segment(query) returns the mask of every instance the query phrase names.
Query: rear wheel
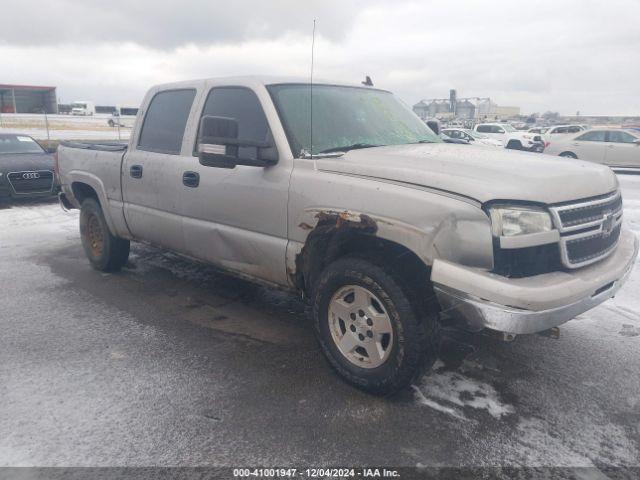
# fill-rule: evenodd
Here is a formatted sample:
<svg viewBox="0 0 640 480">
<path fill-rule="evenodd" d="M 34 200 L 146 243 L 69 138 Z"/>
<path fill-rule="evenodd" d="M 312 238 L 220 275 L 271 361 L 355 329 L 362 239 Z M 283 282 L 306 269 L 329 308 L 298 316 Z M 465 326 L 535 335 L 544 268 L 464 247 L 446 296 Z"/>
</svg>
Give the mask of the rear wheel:
<svg viewBox="0 0 640 480">
<path fill-rule="evenodd" d="M 329 265 L 321 275 L 314 293 L 314 320 L 316 333 L 324 354 L 330 363 L 343 378 L 356 387 L 375 394 L 390 394 L 407 386 L 436 359 L 438 342 L 437 313 L 427 311 L 421 307 L 422 302 L 412 296 L 399 278 L 395 277 L 382 267 L 360 258 L 345 257 Z"/>
<path fill-rule="evenodd" d="M 510 140 L 505 148 L 510 149 L 523 150 L 523 147 L 521 142 L 514 140 Z"/>
<path fill-rule="evenodd" d="M 130 243 L 129 241 L 115 236 L 110 232 L 100 205 L 96 199 L 92 198 L 87 198 L 82 203 L 80 215 L 80 231 L 82 244 L 86 255 L 93 267 L 98 270 L 108 272 L 116 271 L 126 264 L 129 255 Z"/>
<path fill-rule="evenodd" d="M 561 157 L 577 159 L 578 158 L 576 154 L 572 152 L 562 152 L 560 155 Z"/>
</svg>

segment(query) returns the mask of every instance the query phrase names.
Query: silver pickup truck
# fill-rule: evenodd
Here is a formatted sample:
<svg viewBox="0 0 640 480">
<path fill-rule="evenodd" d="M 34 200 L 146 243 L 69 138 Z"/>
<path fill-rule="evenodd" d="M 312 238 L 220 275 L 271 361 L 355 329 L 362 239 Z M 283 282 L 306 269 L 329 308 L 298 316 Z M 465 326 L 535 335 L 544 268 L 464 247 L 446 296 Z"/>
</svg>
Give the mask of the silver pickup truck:
<svg viewBox="0 0 640 480">
<path fill-rule="evenodd" d="M 390 93 L 376 88 L 280 79 L 248 77 L 190 81 L 152 87 L 144 99 L 128 145 L 63 143 L 57 152 L 62 206 L 80 209 L 80 230 L 83 247 L 94 268 L 115 272 L 127 262 L 130 240 L 144 241 L 198 259 L 245 278 L 303 293 L 312 303 L 315 332 L 326 357 L 339 374 L 358 388 L 385 395 L 408 385 L 435 358 L 439 344 L 439 325 L 447 321 L 464 321 L 470 330 L 491 329 L 507 336 L 540 332 L 560 325 L 613 296 L 628 277 L 637 256 L 638 239 L 622 226 L 622 201 L 616 176 L 607 167 L 581 161 L 513 151 L 443 143 L 425 124 Z"/>
</svg>

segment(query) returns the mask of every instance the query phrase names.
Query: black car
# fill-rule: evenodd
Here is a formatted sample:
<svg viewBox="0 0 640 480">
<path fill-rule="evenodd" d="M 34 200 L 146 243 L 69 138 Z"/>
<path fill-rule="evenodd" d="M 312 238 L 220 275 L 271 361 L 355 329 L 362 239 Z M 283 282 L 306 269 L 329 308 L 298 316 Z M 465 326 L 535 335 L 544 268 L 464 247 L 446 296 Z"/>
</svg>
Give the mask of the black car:
<svg viewBox="0 0 640 480">
<path fill-rule="evenodd" d="M 46 197 L 57 193 L 57 185 L 54 170 L 54 156 L 48 153 L 30 136 L 18 134 L 0 134 L 0 199 L 5 198 Z"/>
</svg>

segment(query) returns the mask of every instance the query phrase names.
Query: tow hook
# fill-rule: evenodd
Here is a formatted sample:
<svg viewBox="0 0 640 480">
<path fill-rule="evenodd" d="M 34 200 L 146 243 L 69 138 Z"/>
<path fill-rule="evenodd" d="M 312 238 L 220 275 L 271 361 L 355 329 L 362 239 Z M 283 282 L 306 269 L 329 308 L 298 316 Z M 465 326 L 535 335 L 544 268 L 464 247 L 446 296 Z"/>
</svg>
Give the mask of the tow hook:
<svg viewBox="0 0 640 480">
<path fill-rule="evenodd" d="M 552 327 L 552 328 L 539 332 L 538 331 L 538 335 L 546 337 L 557 340 L 560 336 L 560 328 L 558 327 Z"/>
<path fill-rule="evenodd" d="M 501 339 L 502 341 L 507 342 L 513 342 L 516 338 L 516 334 L 506 332 L 502 332 Z"/>
</svg>

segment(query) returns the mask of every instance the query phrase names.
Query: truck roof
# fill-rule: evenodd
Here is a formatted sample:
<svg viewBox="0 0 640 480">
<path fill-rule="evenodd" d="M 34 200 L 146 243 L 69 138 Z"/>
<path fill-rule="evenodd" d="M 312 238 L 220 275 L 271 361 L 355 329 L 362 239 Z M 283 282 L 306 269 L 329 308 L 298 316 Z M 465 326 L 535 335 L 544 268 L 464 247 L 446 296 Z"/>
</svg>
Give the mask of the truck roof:
<svg viewBox="0 0 640 480">
<path fill-rule="evenodd" d="M 257 75 L 249 75 L 247 76 L 239 76 L 217 77 L 183 81 L 155 85 L 151 88 L 162 90 L 191 87 L 212 83 L 242 86 L 251 88 L 279 84 L 309 84 L 311 80 L 307 77 L 275 76 Z M 333 81 L 322 79 L 314 79 L 313 85 L 333 85 L 364 88 L 386 91 L 388 90 L 378 88 L 365 86 L 361 84 L 341 81 Z"/>
</svg>

